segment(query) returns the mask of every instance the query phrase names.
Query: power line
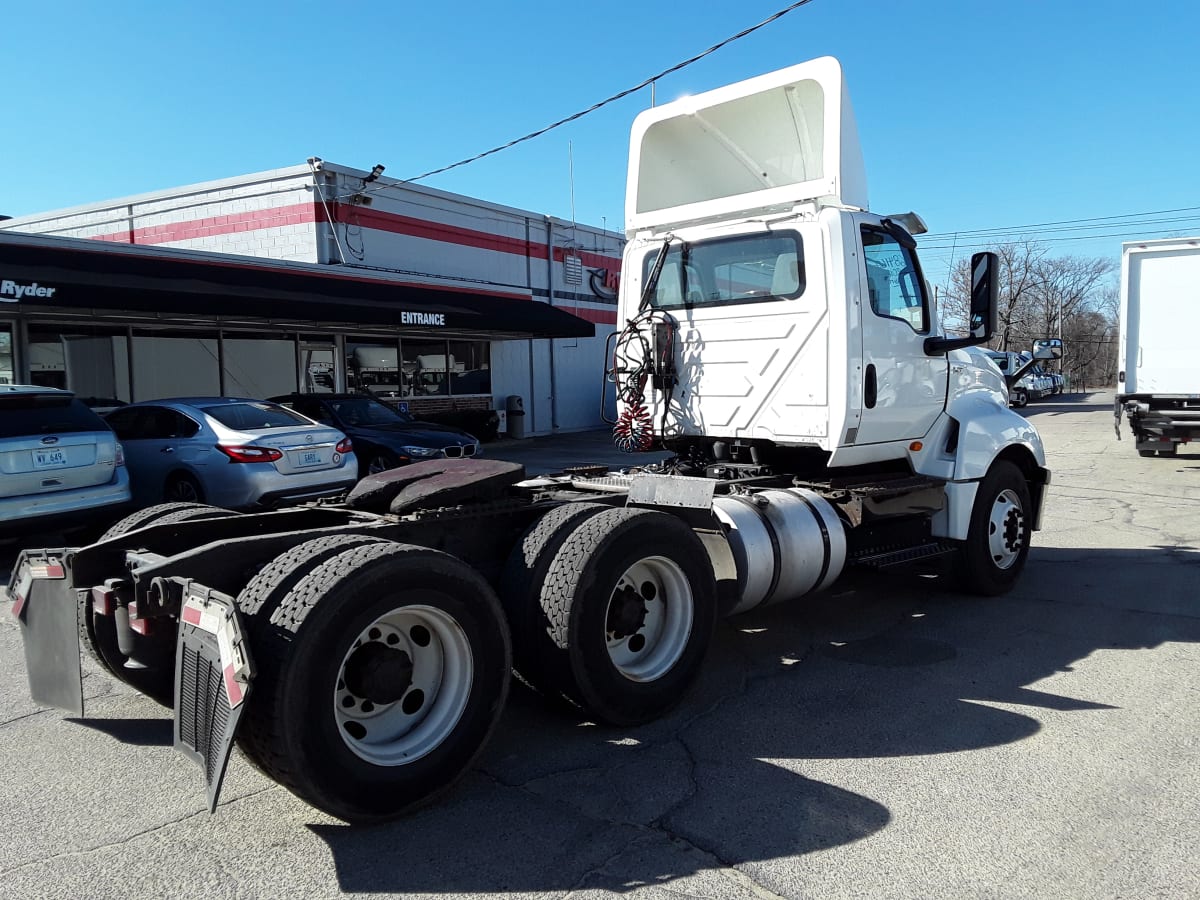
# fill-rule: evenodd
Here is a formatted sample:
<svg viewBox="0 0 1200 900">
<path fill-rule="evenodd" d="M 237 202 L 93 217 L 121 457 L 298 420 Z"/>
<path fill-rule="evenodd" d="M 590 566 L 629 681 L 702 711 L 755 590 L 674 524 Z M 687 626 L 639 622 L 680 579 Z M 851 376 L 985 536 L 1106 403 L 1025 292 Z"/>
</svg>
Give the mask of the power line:
<svg viewBox="0 0 1200 900">
<path fill-rule="evenodd" d="M 1129 234 L 1115 233 L 1084 235 L 1075 235 L 1059 237 L 1044 237 L 1034 243 L 1053 244 L 1082 241 L 1110 240 L 1134 241 L 1151 236 L 1173 236 L 1180 232 L 1180 228 L 1171 228 L 1131 232 Z M 994 240 L 981 242 L 961 243 L 956 244 L 958 250 L 971 249 L 984 249 L 994 247 L 1003 241 Z M 934 243 L 926 244 L 918 239 L 922 251 L 948 251 L 954 248 L 949 243 Z"/>
<path fill-rule="evenodd" d="M 609 97 L 587 108 L 540 129 L 476 155 L 405 180 L 405 182 L 415 182 L 476 161 L 542 135 L 554 129 L 583 117 L 609 104 L 647 87 L 662 78 L 698 61 L 729 44 L 746 36 L 775 21 L 798 8 L 808 4 L 813 0 L 798 0 L 789 6 L 777 12 L 760 22 L 716 44 L 691 58 L 672 66 L 634 86 Z"/>
<path fill-rule="evenodd" d="M 1200 212 L 1200 206 L 1096 217 L 1036 223 L 1026 225 L 940 232 L 929 232 L 927 237 L 940 238 L 948 238 L 953 235 L 964 236 L 982 236 L 993 233 L 1019 233 L 1025 231 L 1053 226 L 1076 225 L 1087 223 L 1106 222 L 1116 219 L 1126 219 L 1166 215 L 1187 212 Z"/>
</svg>

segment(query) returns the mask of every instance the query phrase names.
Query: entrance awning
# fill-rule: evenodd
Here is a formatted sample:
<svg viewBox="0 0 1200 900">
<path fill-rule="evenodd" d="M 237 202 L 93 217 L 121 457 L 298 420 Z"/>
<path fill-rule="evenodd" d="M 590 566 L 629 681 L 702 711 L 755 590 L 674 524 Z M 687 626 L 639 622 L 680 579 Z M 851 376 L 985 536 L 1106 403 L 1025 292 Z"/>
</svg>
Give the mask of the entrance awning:
<svg viewBox="0 0 1200 900">
<path fill-rule="evenodd" d="M 395 275 L 330 266 L 0 231 L 0 316 L 9 305 L 49 310 L 57 308 L 143 312 L 169 316 L 206 316 L 370 326 L 391 326 L 429 335 L 448 333 L 505 338 L 593 337 L 594 325 L 565 311 L 534 300 L 527 289 L 458 282 L 442 285 Z"/>
</svg>

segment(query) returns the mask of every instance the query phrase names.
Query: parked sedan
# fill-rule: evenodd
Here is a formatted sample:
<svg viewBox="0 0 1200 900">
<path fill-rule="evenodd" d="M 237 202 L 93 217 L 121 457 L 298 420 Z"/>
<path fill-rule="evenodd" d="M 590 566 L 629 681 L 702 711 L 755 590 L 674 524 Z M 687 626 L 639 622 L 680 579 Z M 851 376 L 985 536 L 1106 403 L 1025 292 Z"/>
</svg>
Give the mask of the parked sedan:
<svg viewBox="0 0 1200 900">
<path fill-rule="evenodd" d="M 107 414 L 107 420 L 124 446 L 135 501 L 143 506 L 163 501 L 200 501 L 231 509 L 273 506 L 343 493 L 357 482 L 358 464 L 349 437 L 334 428 L 318 424 L 292 410 L 264 400 L 218 398 L 177 398 L 129 404 Z"/>
<path fill-rule="evenodd" d="M 69 391 L 30 385 L 0 385 L 0 534 L 52 527 L 82 525 L 90 519 L 117 518 L 130 498 L 129 477 L 118 439 L 102 419 Z"/>
<path fill-rule="evenodd" d="M 372 474 L 417 460 L 441 457 L 459 458 L 478 455 L 480 443 L 473 435 L 455 428 L 417 420 L 368 395 L 360 394 L 297 394 L 296 393 L 271 399 L 313 419 L 340 429 L 353 439 L 359 461 L 361 475 Z"/>
</svg>

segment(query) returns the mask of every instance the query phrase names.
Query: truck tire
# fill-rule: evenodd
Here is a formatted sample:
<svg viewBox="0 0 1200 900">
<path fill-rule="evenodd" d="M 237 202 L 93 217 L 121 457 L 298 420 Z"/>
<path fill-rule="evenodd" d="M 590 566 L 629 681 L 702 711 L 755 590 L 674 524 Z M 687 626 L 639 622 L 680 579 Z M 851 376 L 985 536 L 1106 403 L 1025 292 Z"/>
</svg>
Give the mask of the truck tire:
<svg viewBox="0 0 1200 900">
<path fill-rule="evenodd" d="M 210 505 L 187 502 L 174 502 L 154 505 L 134 512 L 118 521 L 107 529 L 98 540 L 102 541 L 116 537 L 145 526 L 170 514 L 181 512 L 198 511 L 202 510 L 215 515 L 223 514 L 230 515 L 230 512 Z"/>
<path fill-rule="evenodd" d="M 1031 531 L 1031 503 L 1028 485 L 1020 469 L 1014 464 L 1005 460 L 996 460 L 980 483 L 973 506 L 967 539 L 960 548 L 957 562 L 959 586 L 970 592 L 986 596 L 996 596 L 1008 592 L 1016 582 L 1025 564 L 1030 547 Z"/>
<path fill-rule="evenodd" d="M 717 621 L 716 587 L 711 563 L 698 537 L 681 519 L 660 511 L 614 507 L 581 520 L 569 534 L 549 565 L 541 595 L 541 606 L 548 624 L 549 644 L 543 670 L 556 674 L 558 689 L 603 722 L 623 727 L 656 719 L 681 699 L 699 672 Z"/>
<path fill-rule="evenodd" d="M 162 664 L 144 668 L 133 668 L 126 665 L 126 657 L 119 651 L 115 621 L 111 616 L 97 616 L 91 608 L 91 591 L 81 591 L 78 595 L 78 625 L 81 645 L 102 669 L 164 706 L 173 707 L 173 665 L 174 637 L 166 630 L 157 636 L 135 636 L 135 641 L 156 645 L 149 648 L 152 654 L 162 658 Z M 115 523 L 100 537 L 101 542 L 152 524 L 164 524 L 169 521 L 179 522 L 233 514 L 226 510 L 201 504 L 179 502 L 160 504 L 136 511 Z M 161 644 L 169 640 L 170 647 Z"/>
<path fill-rule="evenodd" d="M 1018 389 L 1013 391 L 1011 405 L 1015 408 L 1023 408 L 1028 405 L 1029 395 L 1025 389 Z"/>
<path fill-rule="evenodd" d="M 270 618 L 279 604 L 303 577 L 331 556 L 362 544 L 385 541 L 380 537 L 356 534 L 337 534 L 310 540 L 293 547 L 277 557 L 261 569 L 237 596 L 238 611 L 246 618 L 246 625 L 252 635 L 263 626 L 268 626 Z"/>
<path fill-rule="evenodd" d="M 557 553 L 577 525 L 583 520 L 612 507 L 607 504 L 575 502 L 561 505 L 549 511 L 527 529 L 509 556 L 499 584 L 499 597 L 511 629 L 515 673 L 523 682 L 549 697 L 561 696 L 561 687 L 555 674 L 546 670 L 545 662 L 554 655 L 554 646 L 549 637 L 549 622 L 542 608 L 541 595 L 547 573 Z"/>
<path fill-rule="evenodd" d="M 241 746 L 262 770 L 314 807 L 353 824 L 391 819 L 427 802 L 451 787 L 478 757 L 497 723 L 507 695 L 511 666 L 510 638 L 499 603 L 487 582 L 465 563 L 438 550 L 374 540 L 340 551 L 308 570 L 284 596 L 269 618 L 270 628 L 257 627 L 251 650 L 258 668 L 241 727 Z"/>
</svg>

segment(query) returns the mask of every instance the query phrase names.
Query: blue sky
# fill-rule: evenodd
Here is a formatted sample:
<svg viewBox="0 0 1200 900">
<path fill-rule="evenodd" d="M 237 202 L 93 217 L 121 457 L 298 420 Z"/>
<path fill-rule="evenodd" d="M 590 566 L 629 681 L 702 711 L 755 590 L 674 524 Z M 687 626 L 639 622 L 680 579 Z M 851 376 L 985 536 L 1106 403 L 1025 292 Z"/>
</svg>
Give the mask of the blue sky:
<svg viewBox="0 0 1200 900">
<path fill-rule="evenodd" d="M 311 155 L 364 169 L 383 162 L 390 177 L 410 177 L 505 143 L 624 89 L 789 6 L 789 0 L 663 4 L 614 0 L 599 5 L 549 2 L 333 3 L 210 0 L 202 4 L 73 2 L 9 4 L 0 41 L 6 81 L 0 214 L 19 215 L 296 164 Z M 941 280 L 954 242 L 959 257 L 980 239 L 952 233 L 1125 215 L 1118 228 L 1056 226 L 1039 235 L 1055 255 L 1119 256 L 1121 240 L 1200 233 L 1200 97 L 1195 78 L 1200 50 L 1200 4 L 1175 0 L 1136 5 L 1105 0 L 1042 2 L 817 0 L 666 79 L 656 87 L 659 103 L 826 54 L 838 57 L 845 68 L 863 145 L 873 210 L 918 211 L 936 236 L 922 243 L 929 276 Z M 647 89 L 534 141 L 425 182 L 431 186 L 567 218 L 586 223 L 621 229 L 629 125 L 651 99 Z"/>
</svg>

